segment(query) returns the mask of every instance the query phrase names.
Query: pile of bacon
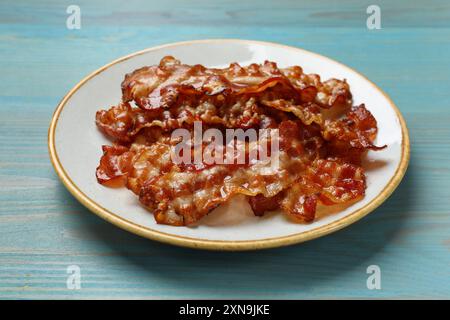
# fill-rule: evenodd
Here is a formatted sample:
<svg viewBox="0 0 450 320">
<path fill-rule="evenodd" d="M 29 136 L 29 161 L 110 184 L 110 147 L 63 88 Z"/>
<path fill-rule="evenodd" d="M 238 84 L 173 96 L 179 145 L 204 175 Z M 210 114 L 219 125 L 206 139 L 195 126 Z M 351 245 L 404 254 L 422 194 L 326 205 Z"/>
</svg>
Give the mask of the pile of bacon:
<svg viewBox="0 0 450 320">
<path fill-rule="evenodd" d="M 377 131 L 376 120 L 364 105 L 353 107 L 349 85 L 345 81 L 330 79 L 322 82 L 318 75 L 304 73 L 301 67 L 296 66 L 280 69 L 273 61 L 242 67 L 235 62 L 225 69 L 206 68 L 201 65 L 186 65 L 167 55 L 158 65 L 144 67 L 126 75 L 122 85 L 122 102 L 108 110 L 99 110 L 96 115 L 96 123 L 99 129 L 114 141 L 111 146 L 103 146 L 103 154 L 96 172 L 98 182 L 109 187 L 125 186 L 139 196 L 140 202 L 152 212 L 157 222 L 172 225 L 188 225 L 194 223 L 237 194 L 245 195 L 255 214 L 259 216 L 265 212 L 280 209 L 298 222 L 314 221 L 317 205 L 344 204 L 359 200 L 364 196 L 366 185 L 361 159 L 368 150 L 384 149 L 373 144 Z M 223 164 L 205 166 L 188 166 L 175 164 L 170 155 L 176 143 L 171 137 L 173 130 L 179 128 L 192 129 L 195 121 L 201 121 L 204 128 L 279 129 L 279 167 L 269 172 L 261 163 L 240 166 Z"/>
</svg>

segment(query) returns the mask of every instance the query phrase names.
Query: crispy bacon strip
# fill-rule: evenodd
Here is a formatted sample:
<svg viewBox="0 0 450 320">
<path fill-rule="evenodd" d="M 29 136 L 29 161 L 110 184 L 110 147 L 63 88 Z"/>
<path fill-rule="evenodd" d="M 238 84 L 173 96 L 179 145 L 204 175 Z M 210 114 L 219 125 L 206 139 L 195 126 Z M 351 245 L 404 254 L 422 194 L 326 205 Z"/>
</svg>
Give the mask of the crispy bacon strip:
<svg viewBox="0 0 450 320">
<path fill-rule="evenodd" d="M 307 134 L 308 129 L 298 122 L 286 121 L 281 123 L 279 130 L 280 140 L 280 166 L 273 170 L 270 163 L 258 162 L 254 164 L 243 166 L 221 165 L 207 166 L 199 170 L 190 170 L 184 166 L 172 166 L 168 172 L 150 177 L 146 176 L 139 192 L 140 201 L 152 210 L 158 223 L 173 224 L 177 225 L 194 223 L 213 209 L 223 203 L 236 194 L 242 194 L 250 196 L 261 194 L 265 197 L 275 196 L 287 188 L 304 172 L 313 159 L 317 158 L 320 145 L 313 149 L 307 139 L 299 139 Z"/>
<path fill-rule="evenodd" d="M 105 145 L 102 147 L 103 151 L 103 155 L 100 161 L 100 163 L 96 170 L 96 174 L 98 182 L 104 185 L 111 187 L 120 187 L 126 185 L 127 178 L 132 162 L 133 152 L 130 152 L 129 149 L 123 146 L 117 145 L 109 146 Z"/>
<path fill-rule="evenodd" d="M 260 194 L 257 195 L 252 197 L 248 197 L 248 201 L 252 209 L 254 214 L 257 216 L 263 216 L 265 212 L 269 211 L 273 211 L 279 209 L 280 207 L 280 203 L 283 198 L 285 192 L 281 192 L 271 197 L 265 197 L 264 195 Z"/>
<path fill-rule="evenodd" d="M 301 120 L 305 125 L 309 125 L 313 123 L 320 124 L 318 125 L 323 125 L 323 121 L 320 109 L 317 104 L 311 103 L 299 106 L 300 105 L 295 105 L 290 102 L 283 99 L 279 99 L 272 101 L 262 101 L 262 104 L 286 112 L 291 112 Z"/>
<path fill-rule="evenodd" d="M 173 57 L 167 56 L 161 60 L 159 65 L 144 67 L 126 75 L 125 79 L 122 84 L 123 101 L 134 101 L 139 107 L 149 110 L 159 108 L 168 108 L 181 100 L 194 99 L 196 104 L 207 96 L 223 95 L 229 96 L 258 94 L 278 85 L 289 90 L 303 102 L 315 102 L 326 108 L 343 104 L 351 104 L 351 96 L 348 83 L 333 78 L 322 83 L 319 76 L 305 74 L 300 67 L 292 67 L 280 70 L 275 63 L 267 61 L 263 65 L 252 64 L 247 67 L 242 67 L 235 63 L 224 69 L 206 68 L 200 65 L 188 65 L 182 64 Z"/>
<path fill-rule="evenodd" d="M 249 202 L 256 216 L 261 215 L 266 211 L 273 211 L 281 208 L 290 217 L 301 222 L 310 222 L 314 220 L 316 211 L 317 204 L 331 205 L 339 203 L 346 203 L 364 196 L 365 186 L 365 178 L 363 168 L 354 165 L 330 160 L 318 159 L 310 164 L 306 170 L 295 183 L 284 191 L 272 197 L 266 197 L 261 194 L 253 197 L 249 197 Z"/>
<path fill-rule="evenodd" d="M 219 126 L 226 128 L 265 128 L 276 127 L 280 121 L 292 118 L 279 107 L 268 110 L 269 108 L 257 104 L 254 98 L 237 100 L 233 105 L 222 109 L 219 104 L 214 104 L 208 101 L 202 103 L 195 108 L 183 105 L 161 110 L 145 111 L 139 108 L 133 108 L 127 103 L 123 103 L 117 106 L 112 107 L 108 110 L 101 110 L 96 113 L 96 123 L 99 129 L 106 135 L 122 142 L 130 142 L 142 129 L 147 128 L 156 127 L 166 132 L 169 132 L 178 128 L 192 128 L 194 121 L 200 121 L 206 125 Z M 298 113 L 302 112 L 304 122 L 320 121 L 320 115 L 317 114 L 317 109 L 311 106 L 306 106 L 303 111 L 299 109 Z M 265 105 L 270 106 L 269 102 Z"/>
<path fill-rule="evenodd" d="M 317 203 L 319 202 L 325 205 L 331 205 L 339 203 L 346 203 L 365 196 L 364 195 L 366 185 L 364 172 L 362 168 L 351 164 L 321 159 L 318 159 L 309 166 L 306 173 L 288 190 L 285 197 L 280 203 L 281 208 L 291 217 L 300 221 L 309 222 L 314 221 Z"/>
<path fill-rule="evenodd" d="M 168 131 L 185 126 L 190 126 L 196 119 L 209 124 L 222 125 L 228 128 L 239 128 L 262 127 L 268 123 L 272 124 L 274 120 L 266 114 L 265 106 L 294 114 L 306 124 L 323 122 L 320 109 L 351 105 L 351 96 L 348 85 L 345 81 L 331 79 L 322 83 L 317 75 L 305 75 L 300 67 L 292 67 L 285 69 L 278 69 L 275 63 L 265 61 L 263 65 L 253 64 L 244 68 L 235 63 L 224 69 L 209 69 L 199 65 L 192 66 L 184 65 L 172 57 L 165 57 L 158 66 L 145 67 L 128 74 L 122 84 L 123 101 L 120 105 L 112 107 L 108 110 L 97 111 L 96 120 L 97 125 L 106 135 L 123 142 L 129 142 L 143 128 L 156 126 Z M 131 107 L 130 102 L 136 104 L 139 108 Z"/>
<path fill-rule="evenodd" d="M 108 110 L 101 110 L 96 113 L 96 122 L 97 126 L 103 133 L 111 138 L 125 143 L 133 141 L 134 137 L 139 134 L 142 129 L 147 128 L 156 127 L 166 131 L 170 131 L 185 126 L 191 126 L 195 120 L 198 120 L 188 108 L 177 108 L 173 110 L 168 110 L 152 112 L 142 110 L 138 108 L 132 108 L 129 103 L 122 103 L 117 106 L 113 106 Z"/>
<path fill-rule="evenodd" d="M 363 149 L 380 150 L 385 148 L 386 146 L 377 147 L 373 143 L 377 133 L 377 124 L 376 120 L 370 112 L 366 109 L 364 103 L 362 105 L 352 108 L 343 119 L 337 120 L 330 120 L 326 121 L 323 135 L 326 140 L 353 148 Z"/>
<path fill-rule="evenodd" d="M 240 168 L 231 171 L 227 165 L 218 165 L 199 171 L 182 171 L 174 170 L 168 173 L 146 181 L 141 189 L 139 196 L 142 203 L 152 209 L 157 223 L 173 224 L 174 219 L 177 218 L 177 224 L 190 224 L 197 221 L 219 205 L 225 202 L 231 197 L 237 194 L 252 196 L 262 194 L 268 197 L 273 196 L 289 186 L 295 179 L 295 175 L 289 174 L 289 168 L 283 169 L 269 175 L 261 173 L 263 168 Z M 304 166 L 299 163 L 293 163 L 292 167 Z"/>
<path fill-rule="evenodd" d="M 302 106 L 293 104 L 283 99 L 271 101 L 263 100 L 259 105 L 254 98 L 237 100 L 232 106 L 225 108 L 218 107 L 207 100 L 195 108 L 184 105 L 167 109 L 149 112 L 138 108 L 133 108 L 127 103 L 123 103 L 108 110 L 99 110 L 96 115 L 96 124 L 103 133 L 112 138 L 124 142 L 130 142 L 143 128 L 157 127 L 166 132 L 179 128 L 191 128 L 195 120 L 213 126 L 221 126 L 227 128 L 264 128 L 277 127 L 280 121 L 293 119 L 292 113 L 306 125 L 314 123 L 323 125 L 323 121 L 320 108 L 315 103 L 309 103 Z"/>
</svg>

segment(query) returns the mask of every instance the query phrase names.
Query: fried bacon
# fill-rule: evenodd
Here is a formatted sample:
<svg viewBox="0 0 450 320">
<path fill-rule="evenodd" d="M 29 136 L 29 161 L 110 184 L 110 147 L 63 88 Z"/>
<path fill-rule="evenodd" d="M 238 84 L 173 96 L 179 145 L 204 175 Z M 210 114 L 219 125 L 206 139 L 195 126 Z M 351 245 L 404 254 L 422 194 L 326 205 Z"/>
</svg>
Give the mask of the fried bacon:
<svg viewBox="0 0 450 320">
<path fill-rule="evenodd" d="M 261 215 L 266 211 L 271 211 L 279 209 L 281 207 L 289 216 L 298 221 L 305 222 L 309 222 L 313 221 L 315 217 L 316 207 L 319 202 L 325 205 L 330 205 L 349 202 L 364 196 L 365 188 L 365 176 L 362 168 L 351 164 L 322 159 L 318 159 L 310 164 L 306 170 L 294 184 L 289 188 L 273 197 L 266 197 L 260 194 L 249 199 L 250 203 L 255 215 Z"/>
<path fill-rule="evenodd" d="M 127 102 L 122 103 L 107 110 L 99 110 L 96 115 L 96 123 L 100 130 L 111 138 L 124 142 L 128 142 L 144 128 L 157 127 L 164 131 L 169 132 L 178 128 L 191 128 L 195 120 L 209 125 L 230 128 L 261 128 L 276 127 L 280 121 L 292 119 L 294 114 L 306 124 L 314 123 L 323 124 L 319 106 L 310 102 L 303 106 L 299 105 L 293 105 L 287 101 L 282 99 L 272 101 L 264 99 L 258 104 L 256 97 L 242 97 L 226 107 L 222 106 L 223 102 L 214 103 L 210 101 L 205 101 L 194 107 L 186 105 L 175 106 L 167 109 L 153 110 L 148 111 L 133 107 Z"/>
<path fill-rule="evenodd" d="M 352 108 L 343 119 L 335 120 L 328 120 L 325 124 L 325 129 L 323 133 L 324 138 L 337 144 L 341 143 L 349 147 L 360 149 L 364 149 L 379 150 L 384 148 L 387 146 L 375 146 L 373 143 L 377 133 L 377 124 L 376 120 L 370 112 L 365 107 L 363 103 L 362 105 Z"/>
<path fill-rule="evenodd" d="M 98 182 L 104 185 L 111 187 L 120 187 L 125 185 L 127 180 L 127 176 L 131 166 L 133 154 L 129 152 L 128 148 L 123 146 L 117 145 L 110 146 L 104 145 L 102 149 L 103 149 L 103 155 L 100 161 L 100 164 L 96 170 L 96 174 Z"/>
<path fill-rule="evenodd" d="M 317 205 L 345 204 L 363 197 L 366 188 L 364 170 L 361 166 L 361 159 L 368 150 L 384 149 L 374 144 L 377 133 L 377 122 L 364 105 L 353 107 L 349 85 L 344 81 L 333 79 L 322 82 L 318 75 L 304 73 L 301 67 L 296 66 L 280 69 L 275 63 L 266 61 L 263 65 L 252 64 L 243 68 L 235 62 L 225 69 L 206 68 L 200 65 L 186 65 L 171 57 L 164 57 L 158 65 L 140 68 L 125 76 L 122 86 L 122 101 L 116 106 L 96 112 L 96 124 L 103 133 L 115 141 L 112 146 L 103 146 L 103 154 L 96 172 L 98 183 L 112 187 L 125 186 L 137 195 L 141 203 L 152 211 L 157 222 L 172 225 L 189 225 L 199 220 L 215 208 L 239 193 L 246 196 L 255 214 L 259 216 L 266 212 L 280 209 L 297 222 L 312 222 L 315 218 Z M 279 167 L 273 168 L 270 162 L 247 163 L 243 165 L 218 164 L 193 166 L 173 163 L 171 156 L 178 141 L 170 136 L 172 131 L 179 128 L 193 130 L 194 121 L 201 121 L 208 128 L 228 129 L 267 128 L 279 129 Z M 246 142 L 247 151 L 254 147 L 254 142 Z"/>
<path fill-rule="evenodd" d="M 315 216 L 317 201 L 325 205 L 330 205 L 349 202 L 364 196 L 366 186 L 364 172 L 362 168 L 351 164 L 321 159 L 318 159 L 312 163 L 301 177 L 292 187 L 287 190 L 286 195 L 280 203 L 281 208 L 291 217 L 299 221 L 310 222 L 314 220 Z"/>
<path fill-rule="evenodd" d="M 303 102 L 316 102 L 324 107 L 329 107 L 351 103 L 351 96 L 348 83 L 333 78 L 322 83 L 319 76 L 314 74 L 305 74 L 299 66 L 279 70 L 276 63 L 267 61 L 263 65 L 252 64 L 247 67 L 242 67 L 236 63 L 231 64 L 228 68 L 223 69 L 207 68 L 201 65 L 186 65 L 172 57 L 168 56 L 162 59 L 159 65 L 144 67 L 126 75 L 122 85 L 123 101 L 134 101 L 140 108 L 147 109 L 166 108 L 184 99 L 195 99 L 195 104 L 209 96 L 223 95 L 232 97 L 247 94 L 254 94 L 263 92 L 272 87 L 280 85 L 289 91 Z"/>
</svg>

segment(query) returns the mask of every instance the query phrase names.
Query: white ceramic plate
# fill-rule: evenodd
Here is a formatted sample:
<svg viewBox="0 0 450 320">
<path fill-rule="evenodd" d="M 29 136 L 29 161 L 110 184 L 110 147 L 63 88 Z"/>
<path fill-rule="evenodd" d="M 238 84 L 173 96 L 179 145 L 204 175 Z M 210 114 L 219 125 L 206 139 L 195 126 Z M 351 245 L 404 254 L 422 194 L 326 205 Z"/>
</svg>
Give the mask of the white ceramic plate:
<svg viewBox="0 0 450 320">
<path fill-rule="evenodd" d="M 72 194 L 89 209 L 106 220 L 124 229 L 148 238 L 177 245 L 199 248 L 222 250 L 239 250 L 256 249 L 280 246 L 301 242 L 321 236 L 342 228 L 356 221 L 376 208 L 392 193 L 405 173 L 409 158 L 409 139 L 405 123 L 399 111 L 388 97 L 375 85 L 359 73 L 335 61 L 317 54 L 300 49 L 271 43 L 240 40 L 203 40 L 177 43 L 151 48 L 116 60 L 94 72 L 78 83 L 64 98 L 56 109 L 49 130 L 49 149 L 52 162 L 60 178 Z M 364 102 L 378 121 L 379 131 L 377 139 L 377 145 L 389 145 L 384 151 L 368 153 L 369 167 L 367 171 L 367 190 L 364 199 L 336 213 L 324 216 L 310 224 L 295 224 L 280 214 L 272 214 L 262 218 L 255 217 L 249 212 L 248 204 L 239 198 L 213 212 L 196 227 L 176 227 L 156 224 L 152 214 L 143 208 L 134 194 L 126 189 L 109 189 L 97 183 L 95 173 L 102 152 L 101 145 L 110 143 L 97 129 L 94 121 L 96 111 L 116 104 L 121 98 L 120 84 L 125 74 L 146 65 L 157 64 L 164 55 L 171 55 L 188 64 L 201 64 L 211 67 L 224 67 L 235 61 L 242 65 L 269 60 L 277 62 L 280 67 L 299 65 L 308 73 L 318 73 L 324 79 L 332 77 L 347 79 L 352 91 L 355 105 Z"/>
</svg>

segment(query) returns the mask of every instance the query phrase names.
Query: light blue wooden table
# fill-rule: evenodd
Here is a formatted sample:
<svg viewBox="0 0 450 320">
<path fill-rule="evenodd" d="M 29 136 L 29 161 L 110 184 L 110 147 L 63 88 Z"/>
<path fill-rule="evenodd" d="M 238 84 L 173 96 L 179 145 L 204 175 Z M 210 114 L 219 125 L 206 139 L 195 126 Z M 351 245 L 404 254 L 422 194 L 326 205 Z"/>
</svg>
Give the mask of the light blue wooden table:
<svg viewBox="0 0 450 320">
<path fill-rule="evenodd" d="M 358 1 L 284 1 L 277 4 L 266 1 L 154 1 L 31 1 L 1 0 L 0 8 L 0 298 L 184 298 L 450 298 L 450 3 L 446 1 Z M 137 237 L 111 225 L 92 214 L 77 202 L 60 183 L 50 164 L 47 152 L 47 128 L 55 106 L 68 90 L 89 72 L 125 54 L 152 46 L 177 41 L 204 38 L 239 38 L 271 41 L 300 47 L 329 56 L 360 71 L 382 87 L 393 99 L 404 115 L 410 130 L 412 149 L 410 167 L 401 185 L 388 201 L 363 220 L 335 234 L 296 246 L 257 252 L 232 253 L 206 252 L 168 246 Z M 382 30 L 368 30 L 366 9 L 372 3 L 381 7 Z M 370 264 L 381 267 L 382 290 L 368 290 L 366 269 Z M 81 8 L 81 30 L 66 29 L 67 8 L 72 3 Z M 81 269 L 81 290 L 70 290 L 67 286 L 67 268 L 73 264 Z"/>
</svg>

